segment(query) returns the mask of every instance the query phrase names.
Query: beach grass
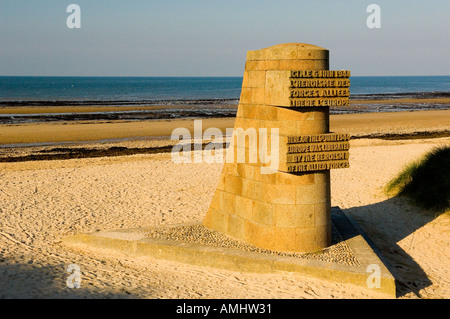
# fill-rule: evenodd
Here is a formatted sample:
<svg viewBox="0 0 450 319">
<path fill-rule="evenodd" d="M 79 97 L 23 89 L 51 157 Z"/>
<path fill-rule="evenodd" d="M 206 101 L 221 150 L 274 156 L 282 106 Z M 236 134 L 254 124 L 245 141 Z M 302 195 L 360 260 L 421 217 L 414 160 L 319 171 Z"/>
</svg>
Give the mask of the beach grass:
<svg viewBox="0 0 450 319">
<path fill-rule="evenodd" d="M 450 215 L 450 146 L 442 146 L 434 149 L 418 160 L 407 165 L 396 177 L 389 181 L 385 188 L 387 195 L 396 195 L 405 196 L 411 199 L 418 206 L 441 213 L 445 212 Z"/>
</svg>

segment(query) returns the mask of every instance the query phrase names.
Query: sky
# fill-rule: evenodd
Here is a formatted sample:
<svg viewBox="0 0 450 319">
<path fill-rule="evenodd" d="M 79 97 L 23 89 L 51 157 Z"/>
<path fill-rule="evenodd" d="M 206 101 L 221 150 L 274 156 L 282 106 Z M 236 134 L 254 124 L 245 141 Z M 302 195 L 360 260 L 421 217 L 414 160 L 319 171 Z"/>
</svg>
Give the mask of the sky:
<svg viewBox="0 0 450 319">
<path fill-rule="evenodd" d="M 350 69 L 353 76 L 424 75 L 450 75 L 450 0 L 386 0 L 380 1 L 346 0 L 280 0 L 276 1 L 260 0 L 192 0 L 186 1 L 164 0 L 0 0 L 0 76 L 242 76 L 247 51 L 260 49 L 287 42 L 299 42 L 317 45 L 330 50 L 330 70 Z M 66 22 L 70 14 L 65 11 L 70 4 L 78 4 L 81 10 L 81 28 L 68 29 Z M 366 22 L 370 14 L 366 10 L 371 3 L 380 5 L 381 28 L 368 28 Z"/>
</svg>

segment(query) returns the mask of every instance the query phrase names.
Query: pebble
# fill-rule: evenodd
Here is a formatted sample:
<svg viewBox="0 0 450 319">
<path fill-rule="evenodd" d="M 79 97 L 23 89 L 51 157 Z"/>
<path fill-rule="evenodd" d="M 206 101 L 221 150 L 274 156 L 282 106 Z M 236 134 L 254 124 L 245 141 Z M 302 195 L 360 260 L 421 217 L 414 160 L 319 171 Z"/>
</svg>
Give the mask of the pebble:
<svg viewBox="0 0 450 319">
<path fill-rule="evenodd" d="M 343 264 L 354 266 L 360 265 L 357 259 L 353 253 L 337 232 L 333 229 L 333 244 L 326 249 L 313 253 L 293 253 L 276 251 L 264 249 L 255 246 L 229 237 L 225 235 L 207 228 L 202 225 L 194 225 L 190 226 L 184 226 L 150 229 L 146 234 L 146 236 L 157 239 L 170 240 L 187 243 L 192 243 L 206 245 L 223 248 L 237 249 L 264 254 L 277 255 L 287 257 L 303 258 Z"/>
</svg>

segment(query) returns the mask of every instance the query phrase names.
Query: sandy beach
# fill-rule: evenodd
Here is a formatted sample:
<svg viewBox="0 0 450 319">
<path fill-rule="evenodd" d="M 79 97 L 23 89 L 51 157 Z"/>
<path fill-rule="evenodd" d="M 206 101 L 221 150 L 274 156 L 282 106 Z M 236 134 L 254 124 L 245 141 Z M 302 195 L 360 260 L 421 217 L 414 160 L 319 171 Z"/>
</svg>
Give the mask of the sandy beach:
<svg viewBox="0 0 450 319">
<path fill-rule="evenodd" d="M 368 298 L 383 298 L 387 297 L 358 287 L 290 274 L 256 274 L 193 266 L 151 258 L 134 258 L 100 249 L 79 249 L 63 244 L 61 238 L 78 233 L 198 221 L 203 219 L 213 195 L 223 164 L 174 164 L 168 152 L 123 156 L 0 163 L 0 273 L 0 298 Z M 377 245 L 399 275 L 398 298 L 450 298 L 450 246 L 449 235 L 450 220 L 448 214 L 440 215 L 417 208 L 401 197 L 389 198 L 383 193 L 383 186 L 402 169 L 404 165 L 437 146 L 450 144 L 450 137 L 424 138 L 386 140 L 374 137 L 389 134 L 413 134 L 419 132 L 444 132 L 450 130 L 449 111 L 414 112 L 338 115 L 330 117 L 333 131 L 350 133 L 362 137 L 372 134 L 372 138 L 359 138 L 351 141 L 350 169 L 332 170 L 332 204 L 351 214 Z M 0 127 L 0 144 L 99 140 L 141 136 L 159 136 L 159 139 L 141 139 L 75 144 L 69 147 L 119 147 L 135 148 L 169 146 L 175 142 L 160 137 L 169 135 L 174 127 L 191 127 L 192 120 L 160 121 L 160 122 L 81 124 L 35 124 Z M 67 267 L 71 264 L 80 265 L 82 275 L 82 289 L 66 288 Z M 40 146 L 32 148 L 3 149 L 0 158 L 36 153 L 51 146 Z M 204 127 L 232 127 L 234 118 L 204 120 Z"/>
</svg>

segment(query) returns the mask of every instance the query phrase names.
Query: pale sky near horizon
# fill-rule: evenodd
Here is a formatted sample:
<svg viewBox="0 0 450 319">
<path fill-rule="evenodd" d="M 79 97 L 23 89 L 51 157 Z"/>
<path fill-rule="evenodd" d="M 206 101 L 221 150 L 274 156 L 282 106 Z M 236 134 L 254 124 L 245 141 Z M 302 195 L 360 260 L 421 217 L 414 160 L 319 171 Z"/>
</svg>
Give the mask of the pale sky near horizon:
<svg viewBox="0 0 450 319">
<path fill-rule="evenodd" d="M 355 76 L 402 75 L 450 75 L 450 0 L 347 1 L 325 0 L 312 1 L 222 0 L 192 0 L 188 1 L 136 0 L 68 0 L 0 0 L 0 75 L 37 76 L 242 76 L 247 51 L 259 49 L 286 42 L 300 42 L 314 44 L 330 50 L 330 69 L 350 69 Z M 369 29 L 366 24 L 367 16 L 366 7 L 372 3 L 378 4 L 381 9 L 381 29 Z M 73 2 L 81 7 L 81 29 L 69 29 L 65 23 L 69 14 L 65 10 Z"/>
</svg>

